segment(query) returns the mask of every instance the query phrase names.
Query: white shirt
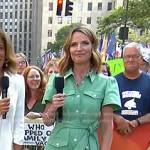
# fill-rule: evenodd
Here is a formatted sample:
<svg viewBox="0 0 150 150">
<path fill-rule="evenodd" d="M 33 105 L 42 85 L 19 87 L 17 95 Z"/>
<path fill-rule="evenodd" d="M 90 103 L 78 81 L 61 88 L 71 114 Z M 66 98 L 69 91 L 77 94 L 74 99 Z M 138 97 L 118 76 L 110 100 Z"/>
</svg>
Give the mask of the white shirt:
<svg viewBox="0 0 150 150">
<path fill-rule="evenodd" d="M 9 77 L 9 85 L 7 97 L 10 97 L 10 107 L 6 117 L 6 119 L 2 119 L 2 116 L 0 116 L 0 150 L 13 150 L 13 143 L 21 145 L 23 144 L 24 134 L 24 112 L 25 94 L 25 87 L 24 80 L 23 76 L 16 74 L 10 74 L 4 73 L 6 74 L 4 75 Z M 1 97 L 0 95 L 0 99 L 1 101 Z"/>
</svg>

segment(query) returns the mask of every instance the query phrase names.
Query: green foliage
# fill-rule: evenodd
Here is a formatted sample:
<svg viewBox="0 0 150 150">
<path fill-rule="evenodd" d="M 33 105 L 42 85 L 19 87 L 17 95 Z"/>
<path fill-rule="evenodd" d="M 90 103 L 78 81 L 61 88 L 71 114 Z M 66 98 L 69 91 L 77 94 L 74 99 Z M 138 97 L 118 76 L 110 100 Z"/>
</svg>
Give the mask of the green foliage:
<svg viewBox="0 0 150 150">
<path fill-rule="evenodd" d="M 73 28 L 77 27 L 78 26 L 82 24 L 70 24 L 72 25 L 62 27 L 60 30 L 59 29 L 56 35 L 56 38 L 54 43 L 49 42 L 47 46 L 47 49 L 51 49 L 52 52 L 55 53 L 56 56 L 59 56 L 61 51 L 62 51 L 63 46 L 67 36 Z"/>
<path fill-rule="evenodd" d="M 100 33 L 104 33 L 107 34 L 115 31 L 117 27 L 119 27 L 124 24 L 125 16 L 125 10 L 121 7 L 117 8 L 119 9 L 115 9 L 111 11 L 112 12 L 107 15 L 108 16 L 100 17 L 98 19 L 98 26 L 99 24 L 98 28 L 98 32 Z"/>
<path fill-rule="evenodd" d="M 149 30 L 150 28 L 150 0 L 129 0 L 128 6 L 127 17 L 127 26 L 134 29 L 140 28 L 144 30 Z M 104 17 L 100 17 L 98 20 L 98 31 L 99 33 L 103 33 L 107 34 L 116 31 L 116 29 L 122 25 L 123 26 L 124 26 L 126 18 L 126 9 L 123 7 L 119 7 L 119 8 L 112 10 L 108 15 Z"/>
</svg>

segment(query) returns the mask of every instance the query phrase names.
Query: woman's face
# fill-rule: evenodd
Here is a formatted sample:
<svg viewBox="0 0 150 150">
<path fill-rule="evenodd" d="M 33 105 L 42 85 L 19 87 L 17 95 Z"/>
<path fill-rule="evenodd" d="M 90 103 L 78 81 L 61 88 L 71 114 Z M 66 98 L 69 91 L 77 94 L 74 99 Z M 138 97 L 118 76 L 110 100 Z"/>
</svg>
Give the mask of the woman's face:
<svg viewBox="0 0 150 150">
<path fill-rule="evenodd" d="M 84 34 L 80 32 L 75 32 L 72 37 L 72 39 L 70 47 L 70 54 L 72 59 L 75 65 L 76 64 L 89 64 L 90 62 L 92 51 L 92 44 L 89 38 Z"/>
<path fill-rule="evenodd" d="M 41 81 L 41 77 L 39 71 L 35 69 L 31 69 L 28 74 L 27 77 L 27 84 L 30 89 L 35 90 L 39 88 Z"/>
<path fill-rule="evenodd" d="M 19 56 L 16 58 L 17 64 L 17 70 L 18 74 L 22 74 L 22 73 L 27 66 L 26 61 L 23 57 Z"/>
<path fill-rule="evenodd" d="M 5 47 L 3 42 L 1 38 L 0 39 L 0 68 L 1 70 L 5 61 Z"/>
</svg>

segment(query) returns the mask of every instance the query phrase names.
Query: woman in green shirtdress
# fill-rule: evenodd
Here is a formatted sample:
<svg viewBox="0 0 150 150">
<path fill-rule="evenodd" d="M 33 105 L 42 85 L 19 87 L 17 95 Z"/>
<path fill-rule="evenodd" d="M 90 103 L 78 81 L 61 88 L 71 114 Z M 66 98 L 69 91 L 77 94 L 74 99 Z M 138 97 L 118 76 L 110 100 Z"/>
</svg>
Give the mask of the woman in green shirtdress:
<svg viewBox="0 0 150 150">
<path fill-rule="evenodd" d="M 44 150 L 105 150 L 110 150 L 111 143 L 112 139 L 113 125 L 113 111 L 121 107 L 119 94 L 117 82 L 113 77 L 109 77 L 104 75 L 100 73 L 101 65 L 101 59 L 99 54 L 97 50 L 98 41 L 95 35 L 92 31 L 85 27 L 78 27 L 73 30 L 68 37 L 64 45 L 64 55 L 61 59 L 59 63 L 60 75 L 64 77 L 64 85 L 63 94 L 60 93 L 56 94 L 56 90 L 54 87 L 54 79 L 56 75 L 53 74 L 49 79 L 47 88 L 44 95 L 43 102 L 46 106 L 46 112 L 42 116 L 43 120 L 45 124 L 51 124 L 56 120 L 55 126 Z M 58 122 L 56 115 L 57 109 L 63 106 L 63 118 L 62 122 Z M 99 147 L 97 132 L 97 128 L 100 126 L 102 130 L 102 142 Z"/>
</svg>

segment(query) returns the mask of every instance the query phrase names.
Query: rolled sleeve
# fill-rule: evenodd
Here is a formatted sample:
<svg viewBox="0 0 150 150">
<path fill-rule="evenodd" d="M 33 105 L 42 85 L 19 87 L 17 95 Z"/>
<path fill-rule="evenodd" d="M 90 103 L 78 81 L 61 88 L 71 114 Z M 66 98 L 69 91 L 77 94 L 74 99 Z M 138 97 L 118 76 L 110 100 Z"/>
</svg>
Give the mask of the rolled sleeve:
<svg viewBox="0 0 150 150">
<path fill-rule="evenodd" d="M 105 93 L 105 97 L 103 102 L 103 106 L 106 105 L 112 105 L 114 110 L 122 109 L 121 108 L 121 104 L 119 90 L 117 82 L 115 78 L 113 77 L 109 77 L 107 81 Z"/>
<path fill-rule="evenodd" d="M 54 82 L 55 74 L 52 74 L 49 79 L 48 82 L 47 87 L 46 85 L 46 90 L 44 94 L 43 101 L 42 99 L 42 104 L 45 104 L 49 101 L 51 101 L 53 96 L 56 92 L 55 88 L 54 87 Z"/>
</svg>

